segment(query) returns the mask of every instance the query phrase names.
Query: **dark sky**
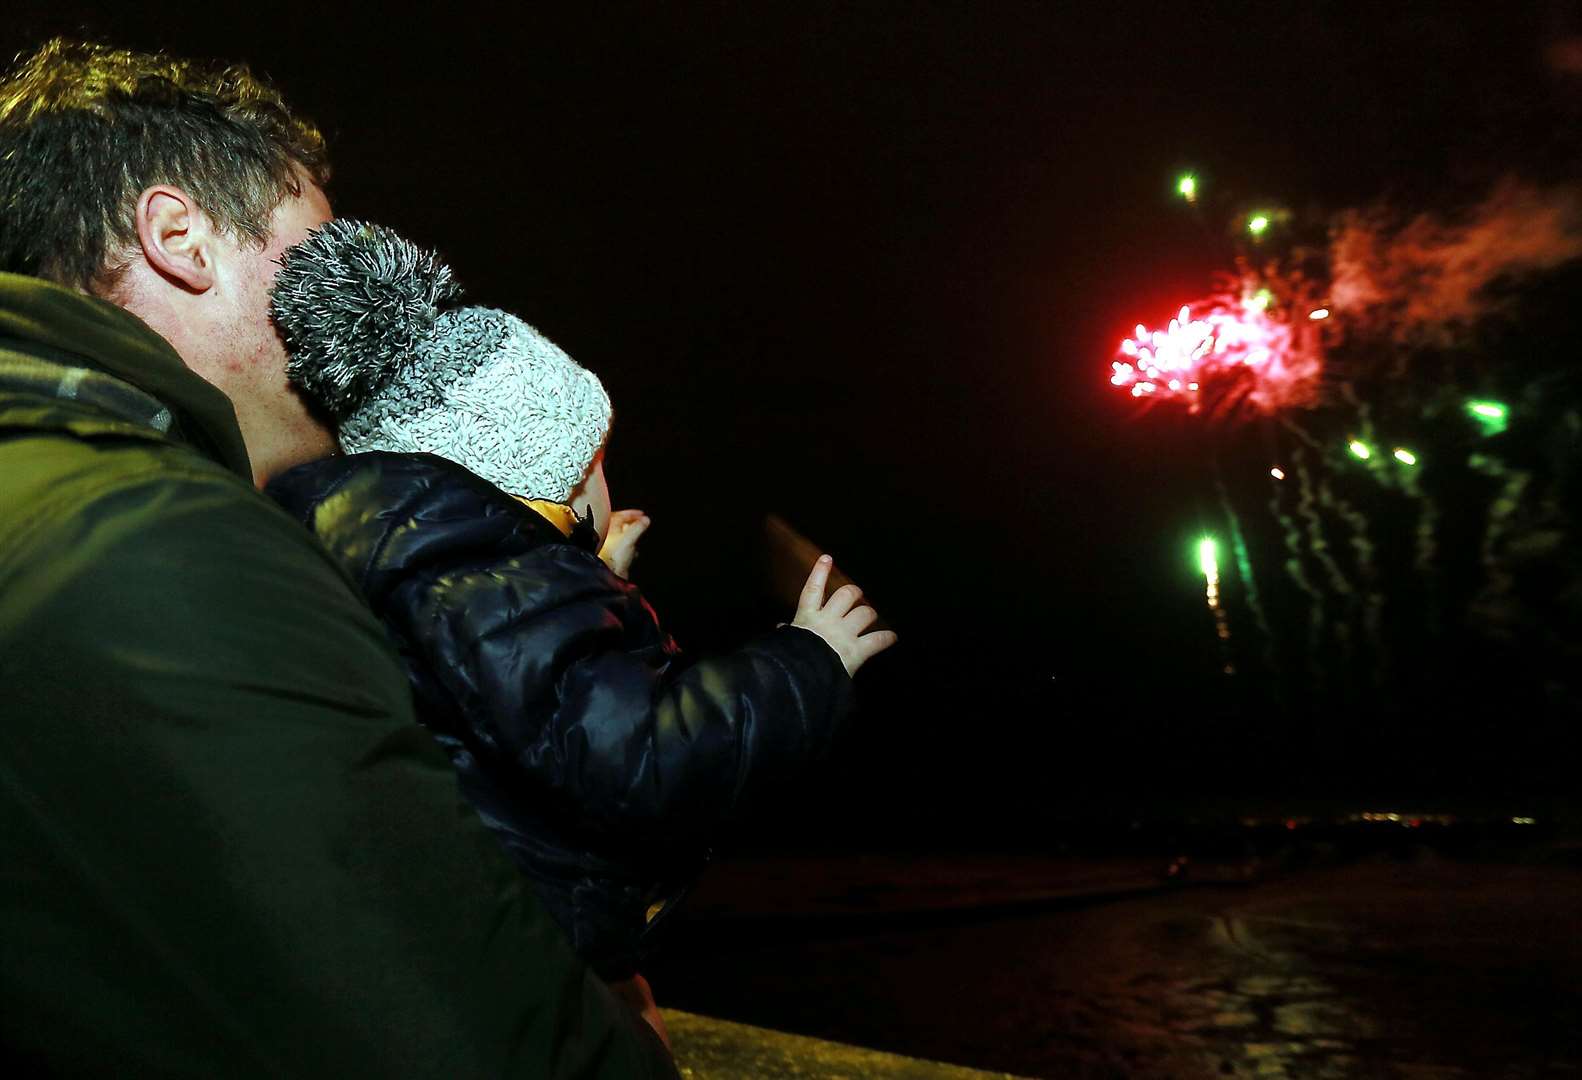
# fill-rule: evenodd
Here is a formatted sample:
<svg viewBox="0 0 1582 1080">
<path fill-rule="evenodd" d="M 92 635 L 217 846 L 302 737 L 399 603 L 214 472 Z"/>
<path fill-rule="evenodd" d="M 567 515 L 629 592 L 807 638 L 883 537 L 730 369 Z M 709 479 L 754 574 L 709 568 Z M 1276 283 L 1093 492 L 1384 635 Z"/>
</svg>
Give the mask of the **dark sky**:
<svg viewBox="0 0 1582 1080">
<path fill-rule="evenodd" d="M 517 311 L 604 378 L 617 407 L 608 474 L 618 504 L 640 505 L 656 518 L 637 576 L 683 641 L 719 647 L 771 620 L 756 573 L 760 517 L 775 510 L 834 553 L 901 631 L 903 645 L 874 665 L 864 690 L 866 717 L 819 789 L 843 813 L 1001 821 L 1100 794 L 1115 805 L 1143 799 L 1183 746 L 1212 747 L 1227 738 L 1212 633 L 1187 548 L 1210 493 L 1192 441 L 1169 416 L 1137 416 L 1104 382 L 1110 350 L 1128 328 L 1202 292 L 1229 249 L 1170 198 L 1173 175 L 1189 165 L 1222 197 L 1331 208 L 1485 182 L 1505 158 L 1542 165 L 1560 91 L 1543 71 L 1542 49 L 1568 27 L 1563 4 L 828 4 L 516 5 L 411 18 L 259 4 L 163 13 L 132 4 L 101 14 L 75 4 L 26 5 L 0 31 L 7 55 L 57 31 L 246 61 L 273 78 L 331 137 L 337 212 L 384 221 L 445 254 L 476 300 Z"/>
</svg>

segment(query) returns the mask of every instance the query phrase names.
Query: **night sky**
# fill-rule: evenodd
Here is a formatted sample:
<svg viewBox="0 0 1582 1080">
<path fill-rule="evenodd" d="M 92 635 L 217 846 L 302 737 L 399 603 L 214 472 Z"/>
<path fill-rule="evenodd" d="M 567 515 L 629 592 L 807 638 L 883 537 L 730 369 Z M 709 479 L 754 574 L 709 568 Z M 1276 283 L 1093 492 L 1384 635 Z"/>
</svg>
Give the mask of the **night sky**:
<svg viewBox="0 0 1582 1080">
<path fill-rule="evenodd" d="M 832 764 L 760 821 L 764 834 L 815 845 L 834 831 L 998 842 L 1035 837 L 1050 816 L 1333 796 L 1347 786 L 1287 742 L 1289 714 L 1224 680 L 1189 547 L 1213 499 L 1197 438 L 1177 416 L 1139 413 L 1104 380 L 1118 338 L 1204 290 L 1230 248 L 1171 198 L 1174 175 L 1189 167 L 1223 196 L 1328 212 L 1385 198 L 1430 205 L 1512 169 L 1547 175 L 1576 162 L 1557 128 L 1575 118 L 1579 90 L 1544 67 L 1544 48 L 1580 28 L 1569 4 L 678 4 L 434 14 L 418 20 L 259 5 L 156 16 L 136 5 L 98 15 L 77 4 L 25 5 L 0 28 L 0 52 L 10 55 L 51 33 L 85 33 L 138 47 L 247 60 L 330 137 L 337 213 L 379 220 L 444 253 L 476 301 L 518 312 L 602 377 L 617 407 L 607 471 L 617 505 L 639 505 L 656 519 L 634 575 L 685 645 L 724 648 L 783 617 L 763 595 L 761 520 L 775 511 L 826 548 L 869 592 L 903 640 L 860 679 L 864 712 Z"/>
</svg>

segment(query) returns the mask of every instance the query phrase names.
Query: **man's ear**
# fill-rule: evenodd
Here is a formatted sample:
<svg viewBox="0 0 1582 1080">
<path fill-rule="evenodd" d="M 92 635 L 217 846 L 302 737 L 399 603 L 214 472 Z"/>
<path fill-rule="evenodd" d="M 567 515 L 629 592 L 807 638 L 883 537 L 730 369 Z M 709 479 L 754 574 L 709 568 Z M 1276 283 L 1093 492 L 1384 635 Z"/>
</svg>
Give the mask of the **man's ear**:
<svg viewBox="0 0 1582 1080">
<path fill-rule="evenodd" d="M 156 185 L 140 194 L 136 207 L 136 225 L 141 253 L 150 266 L 172 283 L 194 293 L 207 292 L 215 283 L 213 236 L 208 220 L 186 192 L 174 186 Z"/>
</svg>

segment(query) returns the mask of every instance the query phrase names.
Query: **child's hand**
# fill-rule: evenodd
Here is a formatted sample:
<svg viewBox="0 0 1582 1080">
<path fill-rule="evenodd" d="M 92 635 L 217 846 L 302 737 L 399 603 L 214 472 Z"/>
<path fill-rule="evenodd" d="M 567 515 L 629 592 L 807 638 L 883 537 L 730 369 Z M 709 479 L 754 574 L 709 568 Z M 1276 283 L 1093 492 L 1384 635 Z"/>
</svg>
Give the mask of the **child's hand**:
<svg viewBox="0 0 1582 1080">
<path fill-rule="evenodd" d="M 631 565 L 635 558 L 637 542 L 651 525 L 651 519 L 641 510 L 621 510 L 611 512 L 605 540 L 599 552 L 599 556 L 613 572 L 623 578 L 629 578 Z"/>
<path fill-rule="evenodd" d="M 868 659 L 896 643 L 897 635 L 888 629 L 862 634 L 877 619 L 877 612 L 870 606 L 857 604 L 862 592 L 855 584 L 844 585 L 826 600 L 825 591 L 833 563 L 829 555 L 822 555 L 815 563 L 803 588 L 792 624 L 813 631 L 836 651 L 849 674 L 853 676 Z"/>
</svg>

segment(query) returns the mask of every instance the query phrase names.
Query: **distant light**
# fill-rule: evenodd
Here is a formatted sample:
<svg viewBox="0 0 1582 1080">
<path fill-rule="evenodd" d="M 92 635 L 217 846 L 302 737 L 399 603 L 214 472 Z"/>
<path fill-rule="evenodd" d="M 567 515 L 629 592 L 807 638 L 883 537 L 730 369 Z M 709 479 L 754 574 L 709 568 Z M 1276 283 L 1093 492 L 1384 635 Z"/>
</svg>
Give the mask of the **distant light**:
<svg viewBox="0 0 1582 1080">
<path fill-rule="evenodd" d="M 1417 457 L 1411 452 L 1404 448 L 1396 448 L 1393 452 L 1394 458 L 1404 464 L 1410 466 L 1415 466 L 1418 462 Z"/>
<path fill-rule="evenodd" d="M 1267 230 L 1270 224 L 1270 218 L 1264 214 L 1257 214 L 1249 219 L 1247 225 L 1248 231 L 1255 236 L 1259 236 Z"/>
<path fill-rule="evenodd" d="M 1517 816 L 1511 818 L 1512 824 L 1525 825 L 1531 825 L 1536 824 L 1536 819 L 1532 817 Z"/>
<path fill-rule="evenodd" d="M 1283 470 L 1278 467 L 1272 467 L 1270 470 L 1270 475 L 1277 480 L 1281 480 L 1285 479 L 1286 475 Z"/>
<path fill-rule="evenodd" d="M 1330 315 L 1329 309 L 1321 307 L 1311 311 L 1307 317 L 1311 320 L 1320 320 L 1327 319 Z"/>
<path fill-rule="evenodd" d="M 1348 445 L 1350 452 L 1359 459 L 1366 460 L 1371 457 L 1371 450 L 1367 445 L 1359 440 L 1352 440 Z"/>
<path fill-rule="evenodd" d="M 1195 176 L 1189 173 L 1181 176 L 1177 181 L 1176 190 L 1180 196 L 1190 203 L 1195 201 L 1197 192 L 1197 182 Z"/>
<path fill-rule="evenodd" d="M 1205 537 L 1198 542 L 1198 556 L 1201 570 L 1205 577 L 1211 582 L 1217 583 L 1218 577 L 1217 554 L 1217 543 L 1211 538 Z"/>
</svg>

